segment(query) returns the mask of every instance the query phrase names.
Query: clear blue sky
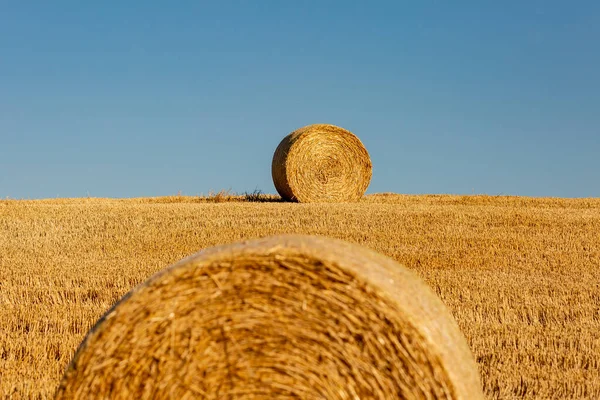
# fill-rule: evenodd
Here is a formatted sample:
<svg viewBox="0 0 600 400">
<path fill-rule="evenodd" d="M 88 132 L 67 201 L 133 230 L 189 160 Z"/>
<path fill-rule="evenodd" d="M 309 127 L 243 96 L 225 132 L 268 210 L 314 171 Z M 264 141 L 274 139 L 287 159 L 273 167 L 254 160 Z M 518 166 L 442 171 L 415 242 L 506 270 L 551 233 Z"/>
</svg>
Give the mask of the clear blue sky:
<svg viewBox="0 0 600 400">
<path fill-rule="evenodd" d="M 27 1 L 3 2 L 0 6 L 0 198 L 83 197 L 124 197 L 207 194 L 211 190 L 275 192 L 269 169 L 274 149 L 287 133 L 310 123 L 332 123 L 353 131 L 366 145 L 375 166 L 369 192 L 495 194 L 534 196 L 600 197 L 600 1 L 396 1 L 384 2 L 259 0 L 211 2 Z"/>
</svg>

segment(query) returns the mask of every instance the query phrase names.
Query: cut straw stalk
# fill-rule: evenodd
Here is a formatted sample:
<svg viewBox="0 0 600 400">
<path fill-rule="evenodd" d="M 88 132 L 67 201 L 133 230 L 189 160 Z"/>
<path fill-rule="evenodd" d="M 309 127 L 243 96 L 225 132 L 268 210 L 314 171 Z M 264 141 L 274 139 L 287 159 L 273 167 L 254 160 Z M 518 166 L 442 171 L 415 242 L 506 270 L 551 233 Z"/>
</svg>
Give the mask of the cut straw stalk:
<svg viewBox="0 0 600 400">
<path fill-rule="evenodd" d="M 337 126 L 325 124 L 316 124 L 303 127 L 293 132 L 284 138 L 275 151 L 272 163 L 272 175 L 275 186 L 279 194 L 286 200 L 302 202 L 349 202 L 358 201 L 364 194 L 370 182 L 372 174 L 371 160 L 367 151 L 360 140 L 350 132 Z"/>
<path fill-rule="evenodd" d="M 414 274 L 394 261 L 365 248 L 329 238 L 295 235 L 284 235 L 211 248 L 187 258 L 155 275 L 126 295 L 98 321 L 84 340 L 66 371 L 55 398 L 185 398 L 189 397 L 254 399 L 265 398 L 348 399 L 371 398 L 383 399 L 406 398 L 481 399 L 482 395 L 477 368 L 465 339 L 447 309 L 432 291 Z"/>
</svg>

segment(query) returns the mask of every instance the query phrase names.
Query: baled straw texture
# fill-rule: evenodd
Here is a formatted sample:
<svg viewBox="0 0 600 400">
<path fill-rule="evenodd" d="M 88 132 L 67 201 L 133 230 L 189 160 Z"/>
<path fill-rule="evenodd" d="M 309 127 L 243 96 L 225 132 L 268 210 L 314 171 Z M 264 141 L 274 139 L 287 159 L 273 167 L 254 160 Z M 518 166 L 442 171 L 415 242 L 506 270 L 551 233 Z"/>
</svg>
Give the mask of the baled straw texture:
<svg viewBox="0 0 600 400">
<path fill-rule="evenodd" d="M 298 129 L 284 138 L 275 151 L 272 163 L 272 175 L 275 187 L 280 195 L 288 201 L 309 202 L 350 202 L 359 200 L 364 195 L 372 177 L 372 167 L 369 155 L 362 143 L 355 135 L 344 129 L 333 125 L 323 124 L 314 124 Z"/>
<path fill-rule="evenodd" d="M 445 306 L 417 276 L 394 261 L 367 249 L 337 240 L 320 237 L 283 235 L 209 249 L 187 258 L 155 275 L 121 299 L 90 331 L 68 366 L 55 398 L 125 398 L 130 399 L 171 398 L 242 399 L 295 398 L 312 399 L 393 399 L 398 398 L 481 399 L 482 395 L 476 364 L 464 338 Z"/>
</svg>

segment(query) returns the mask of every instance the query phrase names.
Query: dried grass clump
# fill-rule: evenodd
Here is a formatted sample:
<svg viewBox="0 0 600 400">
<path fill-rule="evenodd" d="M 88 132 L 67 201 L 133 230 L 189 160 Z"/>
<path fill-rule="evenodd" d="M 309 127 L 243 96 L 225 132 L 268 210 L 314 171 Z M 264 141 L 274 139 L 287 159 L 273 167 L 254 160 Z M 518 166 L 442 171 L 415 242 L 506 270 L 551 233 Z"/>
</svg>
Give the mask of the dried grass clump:
<svg viewBox="0 0 600 400">
<path fill-rule="evenodd" d="M 464 338 L 445 306 L 416 275 L 390 259 L 367 249 L 337 240 L 310 236 L 284 235 L 208 249 L 185 259 L 155 275 L 122 298 L 90 331 L 69 365 L 56 394 L 56 398 L 208 398 L 266 399 L 271 398 L 345 399 L 369 398 L 384 399 L 404 398 L 479 399 L 482 395 L 476 364 Z"/>
<path fill-rule="evenodd" d="M 290 201 L 309 202 L 349 202 L 359 200 L 364 194 L 370 182 L 372 174 L 371 160 L 367 151 L 360 140 L 350 132 L 337 126 L 325 124 L 314 124 L 298 129 L 284 138 L 275 151 L 272 163 L 272 175 L 275 187 L 282 198 Z"/>
</svg>

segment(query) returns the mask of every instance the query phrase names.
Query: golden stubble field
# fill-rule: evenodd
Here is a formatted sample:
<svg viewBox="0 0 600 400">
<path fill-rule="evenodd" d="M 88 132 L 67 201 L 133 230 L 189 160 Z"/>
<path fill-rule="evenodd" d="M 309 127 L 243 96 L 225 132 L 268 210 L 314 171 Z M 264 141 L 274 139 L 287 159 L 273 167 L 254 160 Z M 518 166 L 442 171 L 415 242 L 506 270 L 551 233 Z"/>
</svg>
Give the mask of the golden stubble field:
<svg viewBox="0 0 600 400">
<path fill-rule="evenodd" d="M 216 196 L 209 198 L 179 197 L 114 200 L 110 199 L 0 200 L 0 396 L 18 398 L 51 398 L 62 373 L 88 328 L 121 296 L 160 269 L 207 246 L 280 233 L 302 233 L 331 236 L 366 246 L 394 258 L 416 272 L 435 290 L 454 315 L 477 359 L 486 394 L 491 398 L 600 398 L 600 199 L 541 199 L 512 197 L 371 195 L 354 204 L 295 204 L 275 202 L 245 202 L 243 198 Z"/>
</svg>

